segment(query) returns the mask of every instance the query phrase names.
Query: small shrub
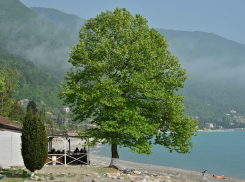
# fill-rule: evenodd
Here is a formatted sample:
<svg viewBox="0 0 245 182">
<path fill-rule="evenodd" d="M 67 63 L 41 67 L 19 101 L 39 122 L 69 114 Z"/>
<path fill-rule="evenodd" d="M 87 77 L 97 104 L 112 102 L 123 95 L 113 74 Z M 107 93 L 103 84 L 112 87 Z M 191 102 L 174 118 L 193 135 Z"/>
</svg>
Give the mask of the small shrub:
<svg viewBox="0 0 245 182">
<path fill-rule="evenodd" d="M 27 173 L 27 171 L 23 170 L 22 178 L 27 178 L 31 176 L 29 175 L 31 174 Z"/>
</svg>

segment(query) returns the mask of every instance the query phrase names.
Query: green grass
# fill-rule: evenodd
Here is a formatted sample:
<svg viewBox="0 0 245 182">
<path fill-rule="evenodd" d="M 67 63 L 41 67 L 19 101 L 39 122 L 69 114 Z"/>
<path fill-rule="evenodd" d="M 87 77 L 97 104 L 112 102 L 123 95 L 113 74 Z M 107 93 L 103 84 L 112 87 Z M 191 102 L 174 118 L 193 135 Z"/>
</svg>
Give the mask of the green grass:
<svg viewBox="0 0 245 182">
<path fill-rule="evenodd" d="M 13 170 L 5 171 L 1 171 L 0 174 L 23 174 L 23 170 L 21 169 L 17 170 Z"/>
</svg>

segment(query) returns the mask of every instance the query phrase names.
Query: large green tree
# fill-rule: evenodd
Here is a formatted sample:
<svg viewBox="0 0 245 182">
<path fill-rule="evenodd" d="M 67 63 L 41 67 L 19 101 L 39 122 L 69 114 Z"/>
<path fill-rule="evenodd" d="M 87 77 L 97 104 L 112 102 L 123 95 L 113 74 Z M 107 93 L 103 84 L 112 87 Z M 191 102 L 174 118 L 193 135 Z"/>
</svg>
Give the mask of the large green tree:
<svg viewBox="0 0 245 182">
<path fill-rule="evenodd" d="M 177 93 L 178 89 L 184 87 L 183 83 L 187 78 L 185 75 L 186 71 L 181 68 L 178 58 L 174 56 L 167 50 L 168 44 L 162 35 L 154 29 L 150 29 L 147 24 L 147 20 L 138 14 L 134 17 L 125 9 L 117 9 L 112 12 L 103 12 L 95 18 L 89 20 L 79 32 L 80 40 L 71 52 L 69 62 L 73 65 L 73 69 L 68 73 L 66 78 L 67 83 L 62 85 L 64 89 L 60 96 L 66 104 L 73 108 L 74 120 L 78 120 L 82 121 L 88 118 L 94 118 L 92 122 L 98 126 L 95 128 L 88 129 L 80 136 L 88 136 L 94 138 L 92 144 L 104 138 L 103 144 L 111 143 L 112 161 L 119 158 L 117 146 L 128 147 L 134 152 L 145 154 L 152 154 L 151 149 L 154 145 L 159 144 L 181 153 L 187 153 L 192 146 L 191 136 L 196 134 L 197 121 L 183 115 L 185 108 L 182 103 L 185 98 Z"/>
<path fill-rule="evenodd" d="M 31 110 L 26 114 L 23 123 L 21 141 L 22 141 L 21 148 L 22 155 L 24 163 L 27 169 L 31 171 L 32 173 L 31 178 L 34 174 L 34 171 L 42 169 L 46 161 L 48 154 L 48 144 L 47 133 L 44 125 L 41 118 L 37 112 L 34 116 Z"/>
</svg>

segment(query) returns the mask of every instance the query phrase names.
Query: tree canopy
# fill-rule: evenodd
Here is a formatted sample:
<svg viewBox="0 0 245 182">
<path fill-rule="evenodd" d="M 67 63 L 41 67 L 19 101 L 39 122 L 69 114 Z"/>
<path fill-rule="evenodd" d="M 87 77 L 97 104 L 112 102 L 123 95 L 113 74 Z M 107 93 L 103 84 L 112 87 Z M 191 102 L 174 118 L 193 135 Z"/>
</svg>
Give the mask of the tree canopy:
<svg viewBox="0 0 245 182">
<path fill-rule="evenodd" d="M 154 29 L 150 29 L 147 24 L 147 20 L 138 14 L 134 17 L 125 9 L 117 9 L 112 12 L 103 12 L 95 18 L 89 20 L 81 29 L 79 33 L 80 41 L 71 51 L 69 62 L 74 66 L 65 78 L 67 83 L 62 85 L 64 91 L 58 95 L 63 99 L 65 104 L 73 108 L 74 120 L 78 120 L 82 121 L 88 118 L 93 118 L 92 123 L 97 125 L 97 127 L 85 130 L 85 133 L 80 133 L 81 136 L 87 136 L 95 138 L 92 143 L 97 142 L 104 138 L 103 144 L 110 143 L 112 148 L 112 158 L 119 158 L 117 151 L 117 146 L 128 147 L 134 152 L 145 154 L 151 154 L 151 149 L 154 145 L 159 144 L 181 153 L 187 153 L 192 145 L 191 138 L 197 131 L 197 122 L 183 115 L 185 108 L 182 102 L 185 98 L 177 93 L 178 89 L 184 87 L 183 83 L 187 78 L 185 75 L 186 71 L 182 69 L 177 57 L 173 56 L 167 48 L 168 46 L 167 42 L 161 34 Z"/>
<path fill-rule="evenodd" d="M 34 116 L 37 112 L 38 114 L 38 111 L 36 103 L 33 99 L 32 101 L 29 102 L 27 106 L 27 113 L 31 111 L 32 111 L 32 112 Z"/>
</svg>

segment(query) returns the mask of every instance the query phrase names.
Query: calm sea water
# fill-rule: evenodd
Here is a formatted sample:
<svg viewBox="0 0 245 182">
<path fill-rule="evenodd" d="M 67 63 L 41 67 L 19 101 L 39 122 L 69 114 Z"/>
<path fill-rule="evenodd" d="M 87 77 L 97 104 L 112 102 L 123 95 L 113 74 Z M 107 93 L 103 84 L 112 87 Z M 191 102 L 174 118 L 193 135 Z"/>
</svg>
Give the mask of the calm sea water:
<svg viewBox="0 0 245 182">
<path fill-rule="evenodd" d="M 119 148 L 119 155 L 121 160 L 125 160 L 135 162 L 178 168 L 195 171 L 201 172 L 206 169 L 208 174 L 224 175 L 228 177 L 238 178 L 245 179 L 245 131 L 231 131 L 227 132 L 202 132 L 198 133 L 198 136 L 191 138 L 194 145 L 189 154 L 179 154 L 175 152 L 170 153 L 168 149 L 158 145 L 152 149 L 153 153 L 152 155 L 144 155 L 133 153 L 127 148 Z M 111 157 L 110 146 L 106 145 L 100 145 L 100 144 L 91 150 L 92 154 L 108 157 Z"/>
</svg>

